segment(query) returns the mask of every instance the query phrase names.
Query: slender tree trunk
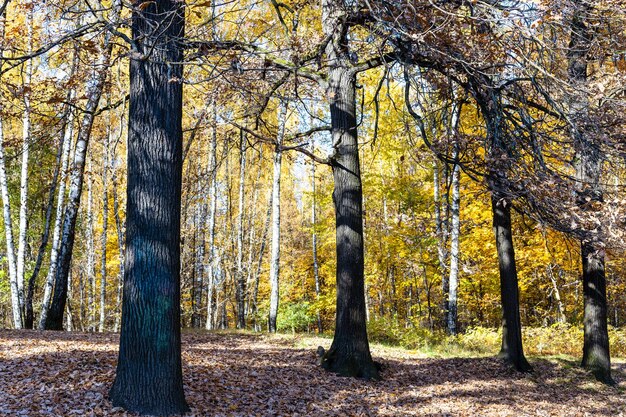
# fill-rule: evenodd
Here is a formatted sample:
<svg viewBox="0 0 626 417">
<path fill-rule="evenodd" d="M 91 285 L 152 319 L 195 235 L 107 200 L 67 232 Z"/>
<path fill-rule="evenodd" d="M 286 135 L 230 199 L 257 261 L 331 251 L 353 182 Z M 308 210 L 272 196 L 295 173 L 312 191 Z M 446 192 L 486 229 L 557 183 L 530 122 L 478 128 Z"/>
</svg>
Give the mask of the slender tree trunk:
<svg viewBox="0 0 626 417">
<path fill-rule="evenodd" d="M 312 245 L 313 267 L 316 300 L 319 302 L 321 291 L 319 272 L 318 251 L 317 220 L 317 212 L 316 181 L 316 162 L 312 160 L 311 183 L 312 181 L 312 206 L 311 213 L 312 235 Z M 316 314 L 317 318 L 317 326 L 319 334 L 323 333 L 323 328 L 320 311 L 318 307 Z M 311 148 L 312 146 L 311 152 L 314 153 L 314 142 L 312 139 Z M 367 307 L 366 312 L 367 314 Z"/>
<path fill-rule="evenodd" d="M 0 193 L 2 198 L 3 208 L 3 216 L 5 233 L 7 258 L 9 270 L 9 279 L 11 298 L 13 324 L 16 329 L 21 329 L 23 325 L 22 311 L 20 307 L 20 300 L 17 276 L 17 265 L 16 253 L 14 244 L 12 220 L 8 187 L 8 183 L 6 167 L 6 161 L 4 141 L 4 127 L 2 117 L 0 114 Z M 2 39 L 1 44 L 4 46 L 6 18 L 6 7 L 0 19 L 0 32 Z M 0 48 L 0 69 L 4 63 L 4 48 Z"/>
<path fill-rule="evenodd" d="M 448 306 L 447 323 L 448 333 L 452 335 L 457 335 L 458 307 L 459 244 L 460 232 L 460 184 L 461 168 L 459 164 L 455 163 L 452 168 L 451 189 L 452 187 L 452 201 L 450 207 L 451 222 L 450 233 L 450 256 Z M 459 146 L 457 142 L 458 126 L 461 110 L 462 103 L 455 103 L 451 115 L 449 131 L 454 140 L 453 151 L 453 158 L 456 162 L 459 157 Z"/>
<path fill-rule="evenodd" d="M 244 271 L 243 260 L 243 224 L 245 204 L 245 181 L 246 159 L 246 136 L 242 130 L 240 133 L 240 164 L 239 187 L 239 205 L 237 219 L 237 250 L 236 267 L 237 269 L 235 287 L 236 285 L 237 321 L 237 328 L 241 329 L 245 329 L 246 325 L 245 308 L 246 279 Z"/>
<path fill-rule="evenodd" d="M 16 268 L 16 255 L 13 237 L 12 222 L 6 170 L 5 151 L 4 145 L 3 124 L 0 117 L 0 189 L 2 197 L 3 207 L 3 216 L 5 233 L 7 257 L 9 269 L 9 280 L 10 284 L 13 322 L 14 328 L 19 329 L 23 328 L 23 321 L 20 307 L 19 296 L 19 291 Z"/>
<path fill-rule="evenodd" d="M 273 171 L 272 206 L 272 235 L 271 250 L 270 273 L 270 305 L 268 325 L 269 332 L 276 332 L 277 328 L 277 318 L 279 303 L 279 285 L 280 263 L 280 228 L 281 224 L 280 220 L 281 212 L 281 178 L 282 156 L 282 149 L 287 113 L 287 107 L 286 103 L 281 102 L 278 117 L 278 127 L 277 142 L 274 157 Z"/>
<path fill-rule="evenodd" d="M 102 198 L 103 203 L 102 210 L 102 215 L 101 254 L 101 258 L 100 305 L 100 313 L 98 331 L 104 333 L 106 314 L 106 291 L 107 269 L 107 252 L 108 218 L 109 211 L 108 206 L 109 197 L 108 190 L 108 178 L 110 146 L 112 131 L 109 124 L 109 131 L 105 139 L 103 154 L 102 177 L 102 187 L 103 185 Z"/>
<path fill-rule="evenodd" d="M 95 320 L 95 315 L 96 311 L 95 302 L 96 285 L 95 268 L 95 256 L 94 233 L 93 208 L 93 178 L 92 163 L 89 159 L 89 168 L 87 184 L 88 191 L 87 208 L 86 246 L 87 252 L 86 273 L 89 285 L 88 300 L 88 331 L 96 331 Z"/>
<path fill-rule="evenodd" d="M 51 307 L 46 318 L 45 328 L 51 330 L 61 330 L 67 295 L 67 279 L 70 269 L 75 237 L 76 220 L 78 214 L 83 184 L 83 179 L 87 150 L 96 113 L 107 79 L 113 43 L 113 34 L 107 31 L 99 57 L 94 69 L 94 77 L 88 85 L 87 102 L 79 130 L 70 177 L 70 184 L 68 201 L 64 211 L 63 228 L 58 263 L 55 275 L 55 283 Z M 108 18 L 113 24 L 118 23 L 121 9 L 121 0 L 114 0 L 112 10 Z"/>
<path fill-rule="evenodd" d="M 451 244 L 450 249 L 449 291 L 448 298 L 448 332 L 453 335 L 457 335 L 457 329 L 458 311 L 457 307 L 458 303 L 458 293 L 459 255 L 460 219 L 460 165 L 455 164 L 453 168 L 452 177 L 452 193 L 451 216 L 452 217 L 450 239 Z M 458 158 L 458 150 L 455 150 L 455 158 Z"/>
<path fill-rule="evenodd" d="M 29 279 L 25 305 L 25 328 L 32 329 L 34 325 L 33 299 L 34 295 L 35 284 L 41 268 L 49 239 L 51 221 L 54 204 L 54 199 L 59 181 L 59 177 L 62 171 L 65 130 L 68 128 L 67 123 L 69 112 L 72 110 L 68 107 L 66 115 L 64 116 L 65 122 L 61 136 L 60 143 L 57 150 L 55 169 L 51 183 L 46 207 L 44 228 L 40 245 L 39 247 L 35 265 L 32 273 Z"/>
<path fill-rule="evenodd" d="M 72 145 L 73 129 L 73 125 L 74 121 L 72 108 L 68 106 L 68 114 L 65 128 L 60 147 L 62 148 L 62 174 L 58 189 L 57 198 L 55 219 L 50 258 L 50 265 L 44 286 L 44 293 L 39 324 L 39 329 L 44 330 L 51 299 L 56 271 L 58 264 L 58 258 L 64 206 L 70 153 Z M 74 92 L 70 90 L 69 95 L 70 103 L 73 98 Z"/>
<path fill-rule="evenodd" d="M 257 322 L 258 302 L 258 294 L 259 284 L 263 261 L 266 245 L 267 247 L 267 240 L 269 232 L 272 215 L 273 199 L 273 188 L 269 193 L 268 203 L 267 208 L 259 252 L 258 255 L 257 262 L 253 279 L 254 287 L 252 297 L 252 315 L 253 315 L 255 331 L 260 331 L 261 327 Z"/>
<path fill-rule="evenodd" d="M 111 164 L 112 174 L 111 180 L 112 184 L 113 209 L 117 236 L 119 260 L 119 269 L 116 290 L 116 300 L 114 332 L 118 332 L 120 327 L 121 317 L 122 290 L 123 284 L 125 259 L 124 236 L 124 223 L 120 215 L 120 207 L 118 189 L 118 183 L 117 168 Z M 123 126 L 124 115 L 126 106 L 124 106 L 122 112 L 120 112 L 120 126 L 119 139 L 121 139 L 124 133 Z M 115 159 L 115 150 L 112 155 Z"/>
<path fill-rule="evenodd" d="M 24 89 L 23 98 L 24 108 L 22 120 L 22 157 L 20 183 L 20 206 L 17 263 L 16 267 L 19 301 L 21 314 L 24 318 L 25 305 L 24 292 L 24 284 L 27 240 L 28 218 L 28 197 L 29 175 L 30 144 L 31 140 L 31 93 L 30 93 L 32 74 L 32 58 L 25 63 L 24 76 Z M 33 40 L 33 13 L 34 5 L 29 5 L 26 20 L 27 32 L 28 52 L 32 52 Z"/>
<path fill-rule="evenodd" d="M 119 357 L 115 380 L 110 391 L 111 403 L 132 412 L 150 415 L 182 414 L 189 411 L 183 392 L 180 317 L 180 240 L 182 172 L 182 73 L 183 49 L 181 44 L 184 33 L 184 8 L 181 2 L 174 0 L 155 0 L 145 7 L 133 9 L 132 35 L 137 47 L 136 54 L 149 54 L 146 59 L 135 57 L 130 64 L 130 109 L 129 114 L 126 261 Z"/>
<path fill-rule="evenodd" d="M 217 165 L 217 111 L 215 100 L 212 104 L 212 125 L 209 166 L 210 174 L 209 194 L 210 200 L 209 216 L 207 220 L 209 236 L 208 247 L 209 252 L 208 267 L 207 310 L 206 329 L 211 331 L 214 327 L 213 301 L 215 282 L 215 277 L 217 264 L 215 243 L 216 231 L 217 191 L 217 176 L 218 172 Z"/>
</svg>

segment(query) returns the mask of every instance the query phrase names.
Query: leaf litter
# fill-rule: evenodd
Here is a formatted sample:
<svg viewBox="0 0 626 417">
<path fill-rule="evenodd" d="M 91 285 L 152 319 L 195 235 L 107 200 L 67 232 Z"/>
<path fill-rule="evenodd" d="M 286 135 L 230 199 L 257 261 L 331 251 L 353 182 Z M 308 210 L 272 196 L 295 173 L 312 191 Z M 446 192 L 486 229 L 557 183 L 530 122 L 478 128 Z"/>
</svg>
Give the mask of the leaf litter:
<svg viewBox="0 0 626 417">
<path fill-rule="evenodd" d="M 594 381 L 589 374 L 568 361 L 537 358 L 531 361 L 536 371 L 531 374 L 519 374 L 496 358 L 422 358 L 407 351 L 374 346 L 371 351 L 383 367 L 383 381 L 366 381 L 329 374 L 318 367 L 314 346 L 318 343 L 327 346 L 330 340 L 318 338 L 299 338 L 258 334 L 189 332 L 183 334 L 183 370 L 186 396 L 192 410 L 187 416 L 390 416 L 484 416 L 489 417 L 548 416 L 571 417 L 598 416 L 626 416 L 625 383 L 610 388 Z M 112 407 L 107 394 L 114 377 L 117 355 L 118 335 L 0 330 L 0 416 L 133 416 L 121 409 Z M 623 380 L 626 364 L 614 364 L 615 379 Z"/>
</svg>

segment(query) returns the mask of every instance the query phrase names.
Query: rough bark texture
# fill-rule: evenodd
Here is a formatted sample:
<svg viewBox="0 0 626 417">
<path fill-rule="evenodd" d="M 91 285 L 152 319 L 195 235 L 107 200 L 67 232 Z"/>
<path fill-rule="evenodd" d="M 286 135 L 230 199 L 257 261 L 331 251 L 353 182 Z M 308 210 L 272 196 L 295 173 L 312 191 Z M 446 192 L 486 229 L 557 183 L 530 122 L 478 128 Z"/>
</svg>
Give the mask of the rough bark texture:
<svg viewBox="0 0 626 417">
<path fill-rule="evenodd" d="M 603 191 L 600 183 L 603 157 L 598 141 L 597 132 L 588 114 L 589 105 L 587 75 L 588 69 L 588 58 L 593 32 L 587 25 L 587 17 L 592 10 L 592 5 L 586 1 L 574 0 L 570 27 L 571 32 L 568 54 L 568 75 L 572 90 L 569 98 L 571 133 L 576 154 L 575 163 L 578 185 L 578 204 L 584 210 L 592 210 L 592 203 L 600 203 L 603 199 Z M 614 384 L 611 374 L 610 355 L 607 322 L 608 312 L 604 258 L 604 246 L 597 236 L 599 231 L 595 230 L 588 233 L 588 237 L 581 241 L 581 252 L 583 269 L 582 273 L 584 300 L 584 340 L 582 366 L 591 371 L 598 380 L 610 384 Z"/>
<path fill-rule="evenodd" d="M 519 297 L 518 282 L 511 226 L 510 202 L 496 191 L 492 191 L 493 228 L 495 237 L 499 264 L 502 308 L 503 312 L 502 327 L 502 346 L 499 356 L 509 362 L 519 371 L 530 371 L 532 368 L 525 358 L 522 345 L 521 323 L 519 311 Z"/>
<path fill-rule="evenodd" d="M 356 106 L 356 74 L 350 67 L 347 45 L 347 30 L 344 19 L 346 11 L 343 2 L 336 0 L 323 0 L 322 5 L 322 26 L 325 34 L 333 37 L 326 50 L 328 70 L 328 87 L 327 96 L 330 100 L 330 106 L 333 148 L 332 167 L 334 182 L 333 198 L 336 218 L 336 247 L 337 259 L 336 274 L 337 300 L 335 333 L 331 347 L 322 358 L 321 365 L 327 370 L 346 376 L 379 379 L 379 371 L 370 354 L 366 325 L 366 316 L 364 286 L 364 265 L 362 191 L 357 133 Z"/>
<path fill-rule="evenodd" d="M 182 48 L 179 42 L 184 33 L 184 10 L 181 2 L 174 0 L 156 0 L 144 7 L 133 11 L 132 26 L 133 37 L 143 58 L 130 60 L 130 107 L 129 116 L 126 258 L 119 357 L 115 380 L 110 392 L 111 403 L 132 412 L 151 415 L 168 415 L 181 414 L 189 410 L 184 396 L 182 376 L 180 320 L 180 235 L 182 164 L 182 64 L 171 64 L 182 62 Z"/>
</svg>

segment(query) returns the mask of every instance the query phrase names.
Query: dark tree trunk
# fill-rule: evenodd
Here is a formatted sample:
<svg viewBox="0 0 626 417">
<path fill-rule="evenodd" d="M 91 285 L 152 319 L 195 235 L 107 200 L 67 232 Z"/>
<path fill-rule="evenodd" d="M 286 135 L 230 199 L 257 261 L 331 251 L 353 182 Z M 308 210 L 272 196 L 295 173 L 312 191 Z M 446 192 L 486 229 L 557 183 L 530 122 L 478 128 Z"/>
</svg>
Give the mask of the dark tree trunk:
<svg viewBox="0 0 626 417">
<path fill-rule="evenodd" d="M 506 173 L 510 170 L 510 161 L 514 156 L 512 138 L 506 133 L 505 119 L 501 101 L 497 91 L 492 87 L 491 82 L 487 77 L 471 80 L 471 90 L 482 112 L 487 131 L 488 161 L 490 165 L 490 171 L 487 179 L 492 201 L 493 227 L 496 242 L 500 276 L 503 332 L 502 337 L 502 346 L 499 356 L 511 364 L 519 371 L 525 372 L 533 370 L 523 353 L 521 323 L 519 308 L 519 291 L 511 224 L 511 200 L 508 196 L 511 191 Z"/>
<path fill-rule="evenodd" d="M 184 31 L 184 4 L 176 0 L 157 0 L 140 9 L 133 10 L 132 30 L 139 49 L 136 53 L 151 55 L 132 59 L 130 66 L 130 101 L 129 120 L 126 255 L 119 357 L 115 380 L 110 391 L 112 404 L 133 412 L 151 415 L 168 415 L 181 414 L 189 410 L 183 392 L 181 356 L 180 305 L 180 228 L 182 159 L 182 66 L 178 64 L 182 61 L 182 48 L 179 43 Z"/>
<path fill-rule="evenodd" d="M 579 205 L 585 212 L 593 208 L 588 202 L 603 202 L 603 192 L 600 183 L 602 167 L 602 152 L 597 142 L 599 133 L 589 118 L 589 106 L 587 73 L 588 69 L 588 56 L 593 34 L 586 21 L 587 17 L 592 10 L 591 3 L 575 0 L 573 17 L 570 23 L 571 33 L 568 54 L 568 75 L 573 93 L 569 97 L 571 128 L 571 133 L 576 154 L 575 163 Z M 598 380 L 608 384 L 615 384 L 611 376 L 610 359 L 607 319 L 607 300 L 603 245 L 596 238 L 598 232 L 581 241 L 581 251 L 583 270 L 584 320 L 584 340 L 582 366 L 591 371 Z"/>
<path fill-rule="evenodd" d="M 598 380 L 611 385 L 615 383 L 611 376 L 611 367 L 607 321 L 607 309 L 606 288 L 604 254 L 602 249 L 596 249 L 591 243 L 583 242 L 581 247 L 583 270 L 584 316 L 584 342 L 582 366 L 591 371 Z"/>
<path fill-rule="evenodd" d="M 357 133 L 355 90 L 356 86 L 356 75 L 345 67 L 339 66 L 330 70 L 329 77 L 329 97 L 332 97 L 331 106 L 332 138 L 334 145 L 333 165 L 334 187 L 333 198 L 336 215 L 336 239 L 337 267 L 336 271 L 337 291 L 336 324 L 334 337 L 330 350 L 323 356 L 322 365 L 325 369 L 347 376 L 378 379 L 379 375 L 377 367 L 371 357 L 367 335 L 364 287 L 364 261 L 362 203 L 362 189 L 360 173 Z"/>
<path fill-rule="evenodd" d="M 495 235 L 499 266 L 501 293 L 501 300 L 503 313 L 502 324 L 502 346 L 499 356 L 514 366 L 519 371 L 528 371 L 532 370 L 524 355 L 522 344 L 521 322 L 519 311 L 519 300 L 518 281 L 512 235 L 511 224 L 510 202 L 496 191 L 492 191 L 493 230 Z"/>
</svg>

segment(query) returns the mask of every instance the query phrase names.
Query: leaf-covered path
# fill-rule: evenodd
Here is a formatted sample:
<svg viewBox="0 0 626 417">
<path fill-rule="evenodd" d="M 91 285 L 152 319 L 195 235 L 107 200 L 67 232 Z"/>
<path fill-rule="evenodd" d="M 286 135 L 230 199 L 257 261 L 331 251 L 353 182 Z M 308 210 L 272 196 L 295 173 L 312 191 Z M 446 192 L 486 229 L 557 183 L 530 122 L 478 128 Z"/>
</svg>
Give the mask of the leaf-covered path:
<svg viewBox="0 0 626 417">
<path fill-rule="evenodd" d="M 592 381 L 589 375 L 568 363 L 538 359 L 532 361 L 536 371 L 531 375 L 519 375 L 494 358 L 433 359 L 418 358 L 398 349 L 374 347 L 373 354 L 384 366 L 383 381 L 377 382 L 348 379 L 329 374 L 316 367 L 315 343 L 328 344 L 326 339 L 275 337 L 263 335 L 194 333 L 183 335 L 185 391 L 193 411 L 190 416 L 472 416 L 626 416 L 626 396 L 623 388 L 609 388 Z M 112 409 L 107 399 L 107 391 L 114 377 L 118 336 L 112 334 L 46 333 L 31 331 L 0 331 L 0 416 L 126 416 L 122 409 Z M 623 362 L 616 367 L 616 379 L 623 381 L 625 367 Z"/>
</svg>

